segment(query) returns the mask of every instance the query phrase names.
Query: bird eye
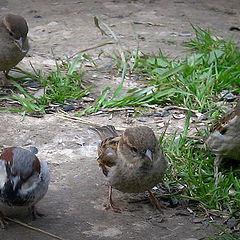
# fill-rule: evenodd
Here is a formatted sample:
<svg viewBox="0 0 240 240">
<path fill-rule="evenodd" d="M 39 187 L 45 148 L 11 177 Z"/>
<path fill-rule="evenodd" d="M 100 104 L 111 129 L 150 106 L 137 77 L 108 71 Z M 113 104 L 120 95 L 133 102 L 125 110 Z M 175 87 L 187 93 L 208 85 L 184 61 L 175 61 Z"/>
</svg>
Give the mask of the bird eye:
<svg viewBox="0 0 240 240">
<path fill-rule="evenodd" d="M 11 32 L 8 33 L 10 34 L 8 35 L 13 36 L 13 33 Z"/>
<path fill-rule="evenodd" d="M 134 147 L 130 148 L 135 152 L 137 152 L 137 149 Z"/>
</svg>

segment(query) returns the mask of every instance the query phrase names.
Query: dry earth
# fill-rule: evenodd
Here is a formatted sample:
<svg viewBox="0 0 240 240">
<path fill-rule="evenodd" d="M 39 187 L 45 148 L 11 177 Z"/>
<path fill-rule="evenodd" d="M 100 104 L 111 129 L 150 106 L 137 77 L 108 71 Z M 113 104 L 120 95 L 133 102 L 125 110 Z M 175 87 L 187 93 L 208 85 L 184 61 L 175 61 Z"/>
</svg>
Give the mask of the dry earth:
<svg viewBox="0 0 240 240">
<path fill-rule="evenodd" d="M 21 115 L 7 112 L 0 112 L 1 119 L 0 132 L 0 143 L 1 147 L 12 146 L 18 146 L 27 147 L 34 144 L 39 150 L 39 158 L 47 161 L 51 172 L 51 183 L 47 195 L 38 205 L 38 209 L 48 216 L 32 221 L 27 211 L 10 213 L 9 217 L 15 218 L 30 225 L 58 235 L 65 239 L 73 240 L 84 239 L 162 239 L 173 240 L 178 239 L 191 240 L 202 239 L 207 235 L 211 235 L 217 232 L 215 228 L 208 224 L 209 218 L 205 221 L 201 217 L 190 213 L 185 205 L 172 208 L 168 207 L 162 215 L 156 212 L 148 202 L 136 201 L 146 197 L 139 195 L 129 195 L 114 191 L 114 200 L 116 204 L 125 210 L 120 214 L 105 210 L 104 205 L 107 201 L 107 187 L 104 183 L 104 178 L 96 163 L 96 141 L 86 128 L 90 125 L 64 118 L 58 114 L 46 115 L 41 118 L 27 117 L 23 120 Z M 23 0 L 0 0 L 0 7 L 1 15 L 10 12 L 22 15 L 26 18 L 30 29 L 31 49 L 27 57 L 20 63 L 23 68 L 30 69 L 29 62 L 45 71 L 52 68 L 54 64 L 50 49 L 52 47 L 57 57 L 71 56 L 81 50 L 109 40 L 109 38 L 102 36 L 98 29 L 94 26 L 93 19 L 94 13 L 108 23 L 119 37 L 125 49 L 135 50 L 137 46 L 134 33 L 140 34 L 140 49 L 148 53 L 157 52 L 160 47 L 164 53 L 174 57 L 181 55 L 183 49 L 181 44 L 194 36 L 190 23 L 198 25 L 204 28 L 209 28 L 217 35 L 226 38 L 233 34 L 228 29 L 232 26 L 240 26 L 239 14 L 240 10 L 240 0 L 226 0 L 201 1 L 193 0 L 117 1 L 101 1 L 55 0 L 51 1 Z M 161 132 L 161 122 L 166 122 L 168 118 L 141 117 L 127 122 L 126 113 L 114 114 L 110 119 L 108 114 L 83 117 L 85 121 L 101 124 L 112 123 L 119 129 L 123 129 L 131 125 L 144 124 L 151 126 L 157 133 Z M 0 239 L 8 240 L 33 239 L 54 239 L 47 236 L 25 228 L 14 223 L 10 223 L 7 231 L 0 230 Z M 96 92 L 108 85 L 118 81 L 111 73 L 108 59 L 103 58 L 100 62 L 102 69 L 108 69 L 101 72 L 88 71 L 85 77 L 85 81 L 94 83 L 98 86 Z M 184 125 L 184 119 L 179 120 L 172 118 L 171 125 L 180 128 Z M 91 57 L 96 58 L 100 48 L 87 52 Z M 125 86 L 134 85 L 134 80 L 129 80 Z M 238 40 L 239 34 L 234 32 L 234 38 Z M 112 46 L 104 46 L 104 50 L 112 49 Z M 137 203 L 127 203 L 130 198 Z M 176 112 L 172 109 L 171 114 Z"/>
</svg>

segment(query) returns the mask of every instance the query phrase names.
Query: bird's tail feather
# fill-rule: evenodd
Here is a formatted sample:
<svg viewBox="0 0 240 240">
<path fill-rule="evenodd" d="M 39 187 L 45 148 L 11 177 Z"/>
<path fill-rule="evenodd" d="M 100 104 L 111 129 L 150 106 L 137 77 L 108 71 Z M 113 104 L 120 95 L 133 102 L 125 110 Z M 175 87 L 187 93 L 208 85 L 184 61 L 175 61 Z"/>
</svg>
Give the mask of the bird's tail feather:
<svg viewBox="0 0 240 240">
<path fill-rule="evenodd" d="M 88 128 L 98 134 L 101 140 L 106 140 L 104 139 L 116 137 L 118 136 L 118 134 L 114 126 L 110 125 L 107 125 L 102 127 L 98 127 Z"/>
</svg>

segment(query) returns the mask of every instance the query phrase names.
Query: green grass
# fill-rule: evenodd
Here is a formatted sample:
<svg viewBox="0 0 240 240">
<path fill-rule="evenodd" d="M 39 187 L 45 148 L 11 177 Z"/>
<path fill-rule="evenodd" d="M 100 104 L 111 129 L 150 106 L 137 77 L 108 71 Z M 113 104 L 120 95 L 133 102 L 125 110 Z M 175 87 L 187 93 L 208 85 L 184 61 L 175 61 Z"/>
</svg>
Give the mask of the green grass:
<svg viewBox="0 0 240 240">
<path fill-rule="evenodd" d="M 212 118 L 216 118 L 221 112 L 221 108 L 216 108 L 220 92 L 228 90 L 235 94 L 240 94 L 240 54 L 235 43 L 217 38 L 209 30 L 193 27 L 196 37 L 186 44 L 186 58 L 169 60 L 160 50 L 156 56 L 152 56 L 142 53 L 138 48 L 136 52 L 128 51 L 123 51 L 120 41 L 111 29 L 98 18 L 94 18 L 96 26 L 105 34 L 109 33 L 116 47 L 118 54 L 107 52 L 114 61 L 119 74 L 121 74 L 121 83 L 114 90 L 107 86 L 90 107 L 75 115 L 78 116 L 96 111 L 102 108 L 127 107 L 125 106 L 148 108 L 149 104 L 155 104 L 164 105 L 175 104 L 183 106 L 191 110 L 197 110 L 202 113 L 211 112 Z M 165 137 L 161 140 L 171 165 L 166 176 L 169 186 L 182 186 L 182 195 L 175 196 L 199 203 L 207 209 L 225 210 L 231 215 L 239 219 L 240 199 L 240 179 L 239 166 L 235 168 L 230 164 L 220 169 L 218 185 L 215 185 L 214 172 L 214 155 L 204 148 L 199 148 L 197 140 L 191 139 L 187 137 L 190 119 L 190 114 L 188 114 L 185 127 L 182 133 L 178 133 Z M 15 81 L 30 80 L 38 81 L 43 89 L 43 95 L 39 98 L 34 97 L 22 86 L 15 82 L 15 89 L 8 98 L 17 101 L 21 107 L 17 109 L 0 108 L 0 110 L 18 111 L 26 113 L 45 112 L 46 108 L 52 104 L 65 104 L 66 100 L 73 99 L 79 99 L 91 93 L 92 86 L 85 88 L 82 84 L 82 79 L 84 72 L 84 65 L 88 62 L 94 63 L 88 55 L 82 54 L 73 59 L 68 59 L 60 63 L 56 61 L 56 70 L 46 74 L 33 68 L 33 74 L 17 68 L 15 70 L 23 75 Z M 138 75 L 143 79 L 138 81 L 138 86 L 123 93 L 123 84 L 128 73 Z M 211 239 L 235 239 L 231 234 L 219 228 L 226 235 Z M 105 32 L 101 27 L 102 25 L 106 30 Z M 198 134 L 206 135 L 206 132 Z"/>
<path fill-rule="evenodd" d="M 68 58 L 66 61 L 62 61 L 61 66 L 56 62 L 56 66 L 57 70 L 51 72 L 47 77 L 43 77 L 43 74 L 40 72 L 35 72 L 37 77 L 41 84 L 44 88 L 44 94 L 40 100 L 41 105 L 48 105 L 51 103 L 57 103 L 64 104 L 66 100 L 71 99 L 80 99 L 84 96 L 88 95 L 92 86 L 88 88 L 84 89 L 82 85 L 82 78 L 84 74 L 82 70 L 82 66 L 78 66 L 86 55 L 77 56 L 72 62 Z"/>
<path fill-rule="evenodd" d="M 78 116 L 96 111 L 102 108 L 124 107 L 128 106 L 146 108 L 151 104 L 167 105 L 174 104 L 180 105 L 192 110 L 197 110 L 202 113 L 211 112 L 212 118 L 216 118 L 221 112 L 221 108 L 216 108 L 218 101 L 223 100 L 218 97 L 219 93 L 226 89 L 236 94 L 240 94 L 240 54 L 235 43 L 230 40 L 226 41 L 213 36 L 211 32 L 193 26 L 196 37 L 186 44 L 186 57 L 182 59 L 176 59 L 170 60 L 160 51 L 155 57 L 142 53 L 138 48 L 136 52 L 128 51 L 123 51 L 119 39 L 109 27 L 99 19 L 95 17 L 95 24 L 103 34 L 107 34 L 99 25 L 103 25 L 114 41 L 110 43 L 115 43 L 118 54 L 109 52 L 121 77 L 121 82 L 116 89 L 111 89 L 108 85 L 101 94 L 91 106 L 83 111 L 76 114 Z M 185 128 L 181 134 L 175 133 L 162 139 L 164 150 L 170 161 L 170 166 L 166 176 L 169 186 L 182 186 L 182 195 L 175 196 L 199 203 L 207 209 L 225 210 L 231 215 L 239 219 L 240 199 L 240 179 L 239 166 L 235 168 L 230 165 L 220 168 L 218 186 L 215 185 L 214 172 L 214 155 L 209 151 L 203 148 L 199 148 L 197 141 L 187 137 L 190 119 L 190 113 L 188 115 Z M 15 70 L 24 76 L 14 80 L 31 80 L 38 81 L 44 90 L 41 97 L 37 98 L 32 95 L 18 83 L 14 83 L 15 89 L 8 98 L 17 101 L 21 107 L 17 109 L 0 108 L 0 110 L 18 111 L 26 113 L 45 112 L 46 108 L 52 104 L 63 104 L 69 99 L 79 99 L 91 93 L 92 86 L 85 88 L 82 84 L 85 63 L 94 61 L 84 53 L 73 59 L 68 59 L 60 63 L 56 61 L 56 70 L 46 74 L 33 68 L 33 74 L 17 68 Z M 142 80 L 138 82 L 139 87 L 133 88 L 123 93 L 123 84 L 127 74 L 140 75 Z M 218 227 L 226 235 L 208 239 L 235 239 L 230 233 Z"/>
<path fill-rule="evenodd" d="M 97 101 L 94 106 L 84 112 L 85 113 L 96 111 L 100 108 L 105 108 L 129 106 L 135 107 L 140 106 L 146 106 L 149 104 L 177 104 L 182 105 L 190 109 L 195 109 L 203 112 L 212 110 L 217 107 L 218 94 L 223 90 L 227 89 L 234 93 L 240 93 L 240 54 L 234 42 L 230 41 L 221 40 L 215 37 L 208 31 L 198 28 L 194 28 L 197 37 L 186 44 L 187 50 L 187 55 L 184 59 L 176 60 L 168 60 L 160 50 L 158 55 L 153 57 L 140 52 L 138 49 L 136 54 L 129 52 L 124 52 L 124 64 L 121 64 L 121 59 L 114 55 L 114 59 L 118 68 L 124 68 L 123 72 L 129 71 L 144 77 L 145 81 L 140 82 L 141 87 L 131 89 L 123 93 L 120 90 L 116 95 L 116 92 L 108 87 L 103 92 Z"/>
<path fill-rule="evenodd" d="M 135 107 L 145 107 L 151 104 L 176 104 L 203 112 L 209 111 L 213 113 L 215 118 L 216 113 L 213 110 L 217 107 L 218 96 L 221 91 L 227 89 L 234 93 L 240 93 L 240 55 L 234 42 L 222 40 L 215 37 L 208 31 L 193 26 L 196 36 L 186 46 L 186 57 L 183 59 L 178 59 L 170 60 L 163 55 L 161 51 L 155 56 L 151 56 L 143 53 L 138 49 L 134 52 L 128 51 L 123 51 L 120 41 L 111 29 L 99 19 L 95 18 L 96 26 L 105 34 L 107 33 L 99 27 L 102 24 L 110 34 L 112 39 L 111 43 L 115 43 L 118 54 L 108 53 L 114 60 L 117 68 L 122 77 L 122 81 L 116 89 L 111 89 L 108 85 L 92 106 L 77 114 L 77 116 L 97 111 L 102 108 L 124 107 L 128 106 Z M 92 87 L 86 88 L 82 87 L 82 77 L 84 73 L 84 66 L 86 62 L 93 62 L 89 56 L 85 54 L 81 54 L 74 59 L 67 59 L 60 64 L 56 61 L 56 70 L 44 75 L 43 71 L 35 70 L 31 73 L 18 69 L 16 70 L 24 75 L 16 80 L 31 79 L 35 81 L 39 81 L 44 90 L 44 94 L 41 98 L 37 99 L 18 85 L 17 87 L 20 94 L 14 92 L 9 98 L 17 100 L 25 112 L 43 111 L 51 104 L 63 104 L 68 99 L 80 99 L 84 96 L 89 94 Z M 142 80 L 138 82 L 139 87 L 132 88 L 125 92 L 121 90 L 127 74 L 133 73 L 139 75 Z"/>
<path fill-rule="evenodd" d="M 196 140 L 186 138 L 182 135 L 176 140 L 176 136 L 166 137 L 164 141 L 165 148 L 164 149 L 170 161 L 170 166 L 167 176 L 170 185 L 178 185 L 183 187 L 184 191 L 184 195 L 178 197 L 198 202 L 208 209 L 226 210 L 231 213 L 240 208 L 240 174 L 238 169 L 221 168 L 221 172 L 219 174 L 219 181 L 217 186 L 215 185 L 214 170 L 214 156 L 211 152 L 197 146 Z"/>
<path fill-rule="evenodd" d="M 206 237 L 210 240 L 239 240 L 240 238 L 236 236 L 235 236 L 227 231 L 227 230 L 222 227 L 215 224 L 211 224 L 217 229 L 221 231 L 221 233 L 216 236 L 212 237 L 208 236 L 210 237 Z"/>
<path fill-rule="evenodd" d="M 21 107 L 20 109 L 14 109 L 17 111 L 21 111 L 25 113 L 29 113 L 40 112 L 44 113 L 46 108 L 47 108 L 52 104 L 56 104 L 61 105 L 66 103 L 66 100 L 78 100 L 85 96 L 89 94 L 91 89 L 93 85 L 86 88 L 82 86 L 82 78 L 84 74 L 84 66 L 88 61 L 94 63 L 90 57 L 85 54 L 81 54 L 73 59 L 66 59 L 60 63 L 56 61 L 56 70 L 52 71 L 48 74 L 44 74 L 42 70 L 36 70 L 32 65 L 33 73 L 28 72 L 18 68 L 13 69 L 13 71 L 18 72 L 22 76 L 15 79 L 11 77 L 10 78 L 15 80 L 13 83 L 15 87 L 18 91 L 13 91 L 11 95 L 3 97 L 6 98 L 17 101 Z M 22 87 L 18 82 L 23 82 L 26 81 L 37 81 L 43 89 L 43 94 L 38 98 L 35 97 Z M 8 110 L 13 111 L 13 109 L 2 108 L 2 110 Z"/>
<path fill-rule="evenodd" d="M 175 134 L 165 136 L 160 141 L 163 147 L 163 149 L 169 160 L 169 167 L 164 182 L 168 190 L 171 193 L 171 189 L 178 189 L 178 194 L 169 194 L 176 198 L 184 199 L 190 202 L 195 203 L 196 207 L 200 205 L 199 210 L 203 208 L 204 215 L 210 209 L 219 211 L 219 217 L 221 213 L 230 217 L 235 217 L 237 222 L 240 223 L 240 174 L 239 170 L 240 164 L 232 163 L 228 161 L 220 166 L 220 171 L 217 176 L 219 180 L 217 186 L 215 185 L 214 170 L 214 162 L 215 156 L 210 151 L 200 147 L 198 140 L 187 137 L 190 120 L 190 114 L 188 114 L 184 130 L 180 134 L 176 132 Z M 208 239 L 217 240 L 234 240 L 239 238 L 235 237 L 224 227 L 214 224 L 215 228 L 221 231 L 221 236 L 220 234 L 214 237 L 207 237 Z M 206 136 L 206 131 L 197 133 L 200 136 Z M 211 215 L 211 211 L 209 211 L 209 215 Z"/>
</svg>

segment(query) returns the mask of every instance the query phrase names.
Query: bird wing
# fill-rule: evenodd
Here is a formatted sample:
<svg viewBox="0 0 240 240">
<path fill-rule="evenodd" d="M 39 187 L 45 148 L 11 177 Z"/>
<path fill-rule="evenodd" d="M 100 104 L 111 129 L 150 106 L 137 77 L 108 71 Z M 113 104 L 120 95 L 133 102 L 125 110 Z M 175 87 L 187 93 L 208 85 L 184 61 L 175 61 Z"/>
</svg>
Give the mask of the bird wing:
<svg viewBox="0 0 240 240">
<path fill-rule="evenodd" d="M 92 130 L 96 133 L 97 133 L 101 140 L 102 140 L 100 144 L 98 146 L 98 157 L 97 162 L 98 160 L 99 165 L 102 169 L 103 173 L 107 176 L 110 168 L 115 165 L 116 165 L 117 157 L 117 148 L 120 138 L 117 133 L 115 127 L 111 125 L 105 125 L 107 126 L 90 128 L 90 130 Z"/>
</svg>

